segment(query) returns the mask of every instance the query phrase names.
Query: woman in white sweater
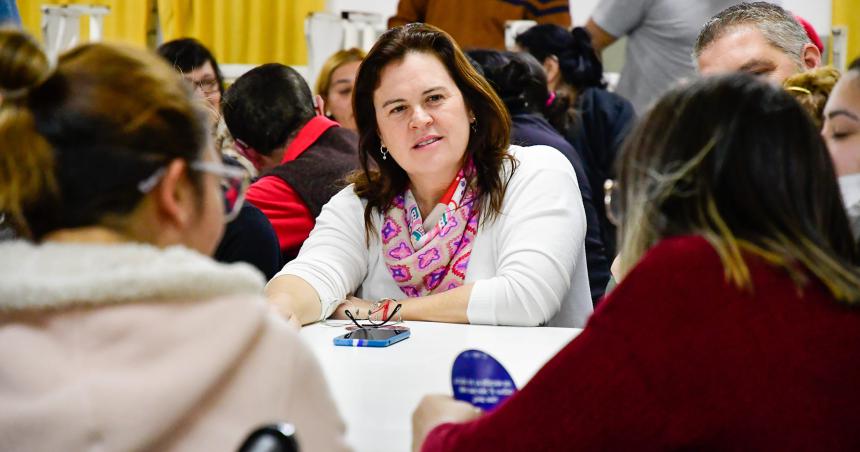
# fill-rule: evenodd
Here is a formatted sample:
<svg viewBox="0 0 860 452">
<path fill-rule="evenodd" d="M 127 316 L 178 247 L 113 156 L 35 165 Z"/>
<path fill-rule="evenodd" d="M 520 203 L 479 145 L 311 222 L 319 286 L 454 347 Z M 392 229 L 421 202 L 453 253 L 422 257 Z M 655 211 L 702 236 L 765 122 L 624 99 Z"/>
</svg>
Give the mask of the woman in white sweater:
<svg viewBox="0 0 860 452">
<path fill-rule="evenodd" d="M 301 450 L 345 451 L 344 428 L 313 355 L 290 326 L 267 305 L 262 295 L 264 277 L 248 264 L 222 265 L 211 259 L 226 220 L 240 208 L 244 176 L 222 166 L 211 147 L 205 112 L 196 106 L 193 92 L 165 62 L 141 50 L 93 43 L 62 54 L 55 69 L 34 78 L 33 84 L 5 94 L 0 110 L 0 210 L 20 236 L 32 239 L 0 242 L 0 449 L 30 451 L 83 450 L 236 450 L 251 430 L 272 422 L 293 422 Z M 0 45 L 1 87 L 28 60 Z M 221 182 L 236 190 L 223 197 Z"/>
<path fill-rule="evenodd" d="M 353 177 L 352 184 L 327 203 L 297 258 L 286 266 L 266 287 L 270 301 L 290 320 L 304 324 L 330 317 L 345 318 L 345 298 L 362 313 L 374 308 L 390 312 L 397 303 L 404 319 L 501 325 L 582 327 L 592 310 L 584 251 L 585 222 L 581 198 L 572 166 L 558 151 L 545 147 L 521 148 L 509 145 L 510 120 L 504 106 L 484 79 L 476 73 L 447 33 L 424 24 L 411 24 L 388 31 L 378 40 L 359 69 L 354 107 L 360 134 L 360 158 L 363 170 Z"/>
</svg>

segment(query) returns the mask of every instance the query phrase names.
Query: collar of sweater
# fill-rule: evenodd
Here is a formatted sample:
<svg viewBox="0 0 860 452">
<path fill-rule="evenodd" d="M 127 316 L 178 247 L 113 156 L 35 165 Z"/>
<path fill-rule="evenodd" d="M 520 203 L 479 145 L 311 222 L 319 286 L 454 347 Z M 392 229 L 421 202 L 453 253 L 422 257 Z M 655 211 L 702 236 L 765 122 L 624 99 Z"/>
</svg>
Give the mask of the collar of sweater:
<svg viewBox="0 0 860 452">
<path fill-rule="evenodd" d="M 221 296 L 245 294 L 261 295 L 265 279 L 256 269 L 246 264 L 220 264 L 205 256 L 181 246 L 161 248 L 141 243 L 105 244 L 46 243 L 37 245 L 22 241 L 0 242 L 0 310 L 14 310 L 109 304 L 149 300 L 168 300 L 183 301 Z"/>
</svg>

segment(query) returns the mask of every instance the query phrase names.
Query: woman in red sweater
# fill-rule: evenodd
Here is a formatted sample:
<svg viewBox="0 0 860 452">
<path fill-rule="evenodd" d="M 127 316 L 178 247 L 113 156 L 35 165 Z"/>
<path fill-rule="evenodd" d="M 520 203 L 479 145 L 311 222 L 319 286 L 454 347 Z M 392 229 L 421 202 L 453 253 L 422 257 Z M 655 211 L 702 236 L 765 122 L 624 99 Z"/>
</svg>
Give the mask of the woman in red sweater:
<svg viewBox="0 0 860 452">
<path fill-rule="evenodd" d="M 858 259 L 828 152 L 802 108 L 782 90 L 743 74 L 703 80 L 675 90 L 662 99 L 635 130 L 623 150 L 619 186 L 612 199 L 620 224 L 623 281 L 601 304 L 581 334 L 547 364 L 523 389 L 496 410 L 480 415 L 469 405 L 440 396 L 425 397 L 413 416 L 414 447 L 423 451 L 528 450 L 800 449 L 860 450 L 860 345 L 860 274 L 856 266 Z"/>
</svg>

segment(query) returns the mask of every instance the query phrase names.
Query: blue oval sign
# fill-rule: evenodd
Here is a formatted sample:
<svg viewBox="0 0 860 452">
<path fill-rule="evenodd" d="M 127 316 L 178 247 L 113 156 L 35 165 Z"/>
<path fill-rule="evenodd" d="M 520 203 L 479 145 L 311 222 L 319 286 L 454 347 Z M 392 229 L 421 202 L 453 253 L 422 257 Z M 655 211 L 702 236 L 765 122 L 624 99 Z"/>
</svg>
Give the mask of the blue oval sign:
<svg viewBox="0 0 860 452">
<path fill-rule="evenodd" d="M 507 371 L 495 358 L 484 352 L 472 349 L 461 352 L 456 359 L 452 368 L 452 386 L 455 399 L 467 402 L 485 411 L 493 408 L 515 393 L 517 389 L 513 380 Z"/>
</svg>

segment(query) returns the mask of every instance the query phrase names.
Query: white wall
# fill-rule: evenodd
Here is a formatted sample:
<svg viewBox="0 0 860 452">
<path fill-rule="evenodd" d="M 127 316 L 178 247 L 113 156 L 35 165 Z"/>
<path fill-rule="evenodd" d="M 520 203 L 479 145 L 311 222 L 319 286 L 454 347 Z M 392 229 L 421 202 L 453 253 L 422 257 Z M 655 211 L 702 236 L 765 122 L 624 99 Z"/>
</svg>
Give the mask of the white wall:
<svg viewBox="0 0 860 452">
<path fill-rule="evenodd" d="M 339 13 L 342 11 L 353 11 L 372 12 L 381 14 L 385 18 L 392 16 L 396 11 L 398 0 L 326 0 L 326 10 L 330 12 Z"/>
<path fill-rule="evenodd" d="M 782 0 L 782 6 L 809 21 L 816 29 L 816 30 L 825 42 L 830 33 L 832 21 L 832 4 L 831 0 Z"/>
</svg>

